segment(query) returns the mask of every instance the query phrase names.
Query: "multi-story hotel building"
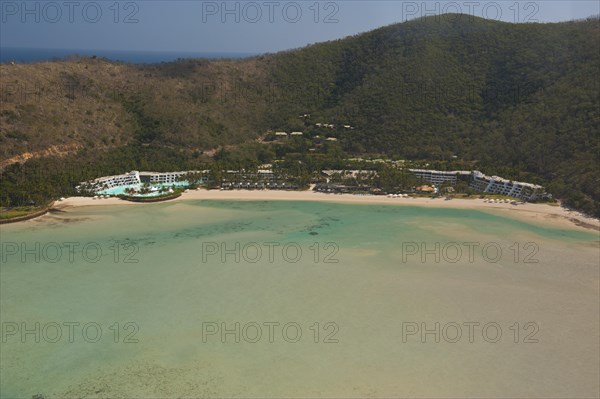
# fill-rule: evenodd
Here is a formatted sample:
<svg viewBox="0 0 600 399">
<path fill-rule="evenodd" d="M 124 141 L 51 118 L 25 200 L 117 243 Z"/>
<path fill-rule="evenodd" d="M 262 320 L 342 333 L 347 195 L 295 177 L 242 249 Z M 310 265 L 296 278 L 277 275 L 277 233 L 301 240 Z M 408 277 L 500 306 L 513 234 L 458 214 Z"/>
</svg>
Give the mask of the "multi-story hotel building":
<svg viewBox="0 0 600 399">
<path fill-rule="evenodd" d="M 183 176 L 189 173 L 201 173 L 204 175 L 209 171 L 191 171 L 169 172 L 143 172 L 133 171 L 126 174 L 102 177 L 88 182 L 84 182 L 76 188 L 89 187 L 96 192 L 121 186 L 135 185 L 143 183 L 156 184 L 168 184 L 175 183 L 181 180 Z"/>
<path fill-rule="evenodd" d="M 409 169 L 416 177 L 427 181 L 433 184 L 441 184 L 449 182 L 453 185 L 457 183 L 459 176 L 470 176 L 472 172 L 470 171 L 443 171 L 431 170 L 413 169 Z"/>
<path fill-rule="evenodd" d="M 179 172 L 166 172 L 162 173 L 158 172 L 140 172 L 140 179 L 142 183 L 149 183 L 153 184 L 164 183 L 174 183 L 180 181 L 182 177 L 189 173 L 201 173 L 203 172 L 195 171 L 190 172 L 188 171 L 181 171 Z"/>
<path fill-rule="evenodd" d="M 137 171 L 133 171 L 126 174 L 110 176 L 101 177 L 89 182 L 83 182 L 82 185 L 90 185 L 95 190 L 102 190 L 120 186 L 139 184 L 140 182 L 140 173 Z"/>
<path fill-rule="evenodd" d="M 459 177 L 464 177 L 470 180 L 470 187 L 478 191 L 485 193 L 504 195 L 529 201 L 539 199 L 547 195 L 542 186 L 524 182 L 512 181 L 496 176 L 488 176 L 479 171 L 444 171 L 413 169 L 409 169 L 417 177 L 427 181 L 435 185 L 439 185 L 445 183 L 456 184 Z"/>
<path fill-rule="evenodd" d="M 499 194 L 522 199 L 529 201 L 539 199 L 547 195 L 543 187 L 539 185 L 528 183 L 508 180 L 497 176 L 488 176 L 478 171 L 472 171 L 472 180 L 470 186 L 476 190 L 486 193 Z"/>
</svg>

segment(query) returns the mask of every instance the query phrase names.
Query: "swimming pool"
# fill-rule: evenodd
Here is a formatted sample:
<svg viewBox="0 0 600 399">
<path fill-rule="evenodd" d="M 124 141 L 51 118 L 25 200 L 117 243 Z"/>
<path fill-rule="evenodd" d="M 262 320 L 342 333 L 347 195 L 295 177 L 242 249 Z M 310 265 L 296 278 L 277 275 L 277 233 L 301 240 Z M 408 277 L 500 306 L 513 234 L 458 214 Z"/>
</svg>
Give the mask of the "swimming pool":
<svg viewBox="0 0 600 399">
<path fill-rule="evenodd" d="M 125 191 L 129 189 L 139 190 L 144 187 L 144 183 L 138 183 L 138 184 L 118 186 L 114 187 L 104 190 L 98 191 L 97 194 L 102 195 L 113 195 L 115 196 L 125 194 L 129 194 Z M 159 189 L 164 188 L 170 188 L 174 186 L 177 188 L 186 188 L 191 184 L 187 181 L 178 181 L 180 182 L 168 183 L 158 183 L 149 185 L 150 189 L 154 187 Z M 133 196 L 142 197 L 149 197 L 158 196 L 165 193 L 158 191 L 145 194 L 136 194 Z"/>
</svg>

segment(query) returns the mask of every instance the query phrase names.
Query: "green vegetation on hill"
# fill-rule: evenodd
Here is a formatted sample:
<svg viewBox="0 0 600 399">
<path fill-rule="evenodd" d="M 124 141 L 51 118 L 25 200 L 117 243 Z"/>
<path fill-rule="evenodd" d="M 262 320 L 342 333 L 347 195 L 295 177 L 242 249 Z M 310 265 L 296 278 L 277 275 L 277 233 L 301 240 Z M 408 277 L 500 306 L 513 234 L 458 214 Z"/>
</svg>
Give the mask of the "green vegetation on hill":
<svg viewBox="0 0 600 399">
<path fill-rule="evenodd" d="M 0 112 L 0 163 L 27 152 L 29 156 L 66 155 L 73 167 L 83 160 L 97 163 L 98 175 L 135 169 L 194 166 L 210 162 L 215 152 L 219 162 L 268 161 L 275 155 L 320 165 L 323 157 L 340 160 L 347 154 L 380 153 L 407 159 L 451 160 L 454 155 L 488 173 L 545 184 L 552 194 L 574 207 L 600 216 L 600 185 L 598 169 L 600 153 L 600 92 L 597 78 L 600 74 L 600 27 L 598 19 L 554 24 L 508 24 L 468 16 L 448 15 L 388 26 L 364 34 L 291 51 L 242 60 L 189 60 L 146 66 L 112 63 L 98 58 L 26 65 L 1 65 L 3 91 Z M 254 142 L 268 131 L 303 131 L 307 137 L 337 137 L 338 143 L 308 154 L 309 140 L 282 146 Z M 59 162 L 42 159 L 28 161 L 18 172 L 27 175 L 32 165 L 56 162 L 56 183 L 34 182 L 31 195 L 48 196 L 68 183 Z M 16 202 L 13 193 L 26 187 L 15 183 L 14 167 L 5 169 L 0 200 Z M 333 129 L 315 127 L 318 122 L 336 125 Z M 151 158 L 139 159 L 142 152 Z"/>
</svg>

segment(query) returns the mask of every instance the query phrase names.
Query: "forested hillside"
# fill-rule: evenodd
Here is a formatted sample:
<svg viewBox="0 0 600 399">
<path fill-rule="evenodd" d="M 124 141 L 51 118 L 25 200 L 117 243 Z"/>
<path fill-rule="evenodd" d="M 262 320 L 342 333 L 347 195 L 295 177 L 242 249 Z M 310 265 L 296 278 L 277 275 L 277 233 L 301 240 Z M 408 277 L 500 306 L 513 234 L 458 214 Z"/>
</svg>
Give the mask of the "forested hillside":
<svg viewBox="0 0 600 399">
<path fill-rule="evenodd" d="M 554 24 L 512 24 L 465 16 L 445 15 L 388 26 L 364 34 L 291 51 L 241 60 L 222 61 L 190 60 L 147 66 L 131 65 L 90 58 L 38 64 L 1 66 L 2 100 L 0 111 L 0 160 L 5 170 L 1 198 L 5 203 L 16 184 L 12 174 L 27 175 L 27 168 L 7 165 L 31 157 L 60 156 L 66 157 L 76 164 L 85 150 L 85 161 L 96 161 L 102 171 L 136 164 L 145 150 L 159 161 L 169 165 L 209 162 L 215 148 L 252 142 L 270 130 L 297 130 L 319 133 L 314 123 L 328 123 L 337 126 L 322 133 L 338 138 L 342 150 L 349 154 L 382 153 L 409 159 L 445 160 L 454 158 L 473 162 L 486 173 L 502 173 L 510 179 L 525 175 L 547 186 L 554 195 L 589 213 L 600 214 L 600 86 L 600 32 L 598 19 Z"/>
</svg>

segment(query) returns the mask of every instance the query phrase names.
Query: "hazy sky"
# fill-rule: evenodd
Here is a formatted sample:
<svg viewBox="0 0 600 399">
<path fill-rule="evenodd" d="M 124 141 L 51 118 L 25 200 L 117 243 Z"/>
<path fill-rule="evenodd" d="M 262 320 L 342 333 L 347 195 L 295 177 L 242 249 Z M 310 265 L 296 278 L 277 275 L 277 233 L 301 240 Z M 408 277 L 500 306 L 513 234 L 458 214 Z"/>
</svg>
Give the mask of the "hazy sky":
<svg viewBox="0 0 600 399">
<path fill-rule="evenodd" d="M 47 1 L 14 1 L 0 0 L 0 47 L 12 47 L 114 50 L 217 52 L 272 52 L 351 35 L 382 26 L 426 15 L 456 12 L 510 22 L 553 22 L 582 18 L 600 14 L 599 0 L 495 1 L 376 1 L 354 0 L 332 1 L 272 1 L 268 0 L 250 1 L 170 1 L 154 0 L 134 1 L 77 1 L 69 0 Z"/>
</svg>

